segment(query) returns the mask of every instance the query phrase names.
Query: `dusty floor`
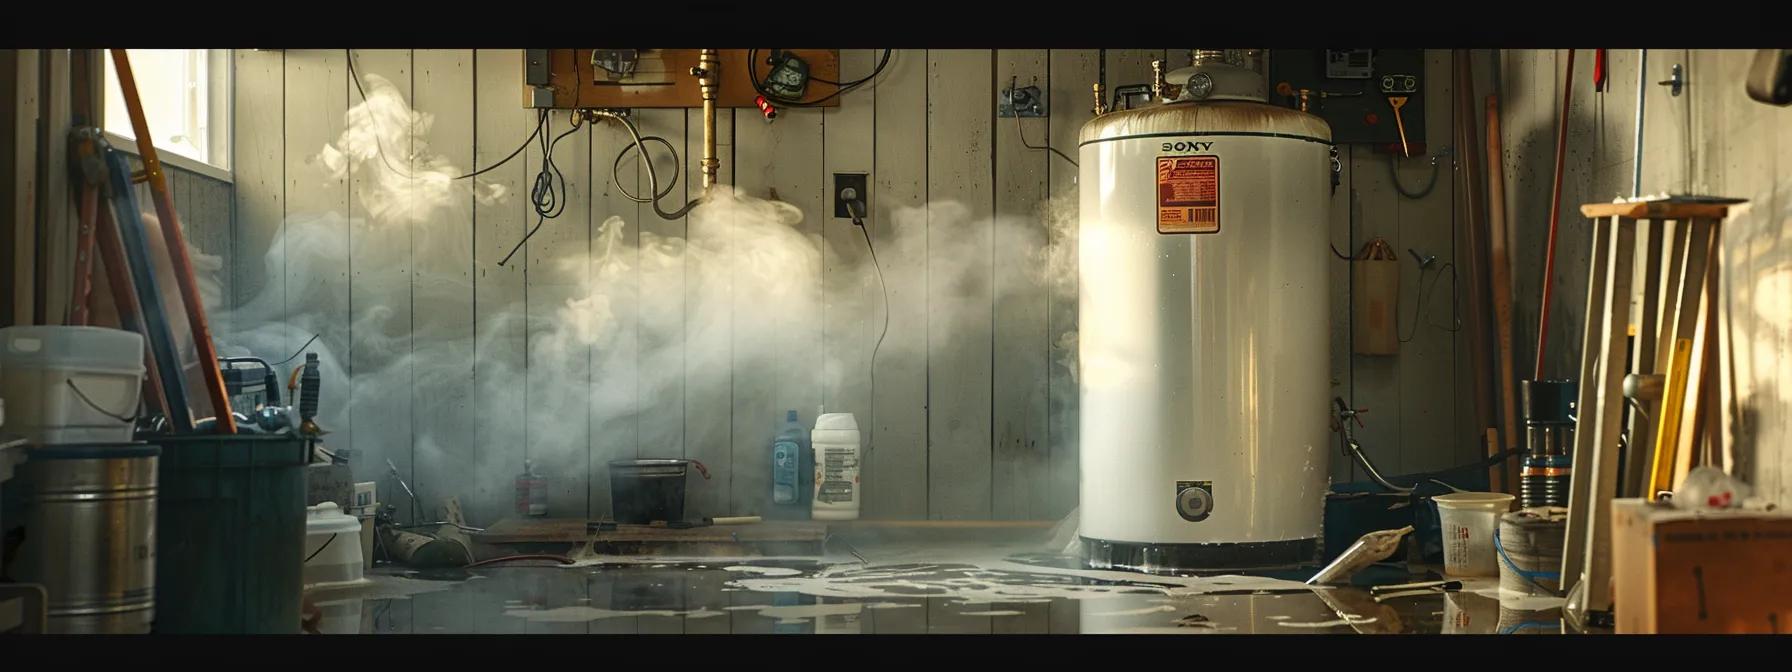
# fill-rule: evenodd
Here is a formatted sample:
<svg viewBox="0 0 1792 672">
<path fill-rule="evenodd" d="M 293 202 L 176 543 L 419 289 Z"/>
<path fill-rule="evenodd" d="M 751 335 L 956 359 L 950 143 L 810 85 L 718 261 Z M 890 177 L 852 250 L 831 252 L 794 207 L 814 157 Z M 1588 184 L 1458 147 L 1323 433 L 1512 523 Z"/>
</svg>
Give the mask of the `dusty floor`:
<svg viewBox="0 0 1792 672">
<path fill-rule="evenodd" d="M 1365 587 L 1310 590 L 1297 582 L 1264 576 L 1164 577 L 1073 569 L 1069 558 L 1038 554 L 1035 549 L 907 544 L 854 549 L 857 555 L 812 559 L 697 560 L 585 557 L 578 567 L 527 563 L 434 573 L 377 569 L 371 585 L 347 592 L 318 595 L 326 633 L 650 634 L 1153 633 L 1367 633 L 1544 634 L 1560 631 L 1559 600 L 1506 598 L 1504 609 L 1494 579 L 1469 581 L 1461 592 L 1396 595 L 1377 603 Z M 1377 566 L 1377 583 L 1436 578 L 1436 574 Z"/>
</svg>

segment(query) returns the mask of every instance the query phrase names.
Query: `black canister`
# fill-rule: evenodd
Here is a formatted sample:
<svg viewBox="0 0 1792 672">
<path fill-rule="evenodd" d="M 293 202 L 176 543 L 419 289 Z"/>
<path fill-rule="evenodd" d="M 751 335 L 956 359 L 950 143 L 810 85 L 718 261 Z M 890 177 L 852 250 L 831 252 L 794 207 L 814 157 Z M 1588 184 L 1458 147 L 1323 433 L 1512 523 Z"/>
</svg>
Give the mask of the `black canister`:
<svg viewBox="0 0 1792 672">
<path fill-rule="evenodd" d="M 1521 410 L 1526 429 L 1526 453 L 1521 474 L 1521 503 L 1527 508 L 1537 506 L 1567 506 L 1566 498 L 1575 429 L 1575 406 L 1578 396 L 1577 382 L 1563 380 L 1551 381 L 1521 380 Z"/>
</svg>

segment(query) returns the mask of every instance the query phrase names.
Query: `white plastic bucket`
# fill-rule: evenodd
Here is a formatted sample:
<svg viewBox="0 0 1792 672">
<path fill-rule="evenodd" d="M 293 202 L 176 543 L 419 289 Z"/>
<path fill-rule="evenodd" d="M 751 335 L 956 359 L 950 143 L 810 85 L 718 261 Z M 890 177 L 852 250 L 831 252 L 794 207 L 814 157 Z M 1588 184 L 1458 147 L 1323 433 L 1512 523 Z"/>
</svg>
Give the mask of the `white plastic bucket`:
<svg viewBox="0 0 1792 672">
<path fill-rule="evenodd" d="M 132 441 L 133 417 L 137 414 L 144 371 L 144 346 L 142 337 L 134 332 L 97 327 L 75 326 L 17 326 L 0 329 L 0 397 L 8 400 L 8 433 L 20 434 L 36 445 L 79 443 L 120 443 Z"/>
<path fill-rule="evenodd" d="M 364 557 L 361 548 L 363 525 L 359 519 L 343 514 L 334 502 L 325 502 L 308 508 L 305 549 L 306 557 L 303 566 L 304 585 L 308 588 L 364 583 Z"/>
<path fill-rule="evenodd" d="M 1478 493 L 1466 492 L 1435 496 L 1431 499 L 1437 504 L 1441 523 L 1446 575 L 1456 577 L 1474 577 L 1497 576 L 1499 572 L 1497 556 L 1493 546 L 1494 534 L 1498 528 L 1500 517 L 1510 509 L 1514 495 L 1499 493 Z"/>
</svg>

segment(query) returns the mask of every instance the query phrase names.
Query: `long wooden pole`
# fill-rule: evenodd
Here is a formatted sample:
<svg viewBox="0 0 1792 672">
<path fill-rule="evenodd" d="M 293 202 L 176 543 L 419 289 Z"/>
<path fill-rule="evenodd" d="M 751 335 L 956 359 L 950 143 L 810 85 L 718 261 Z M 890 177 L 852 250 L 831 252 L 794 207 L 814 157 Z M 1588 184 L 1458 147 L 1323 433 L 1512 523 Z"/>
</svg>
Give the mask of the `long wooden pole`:
<svg viewBox="0 0 1792 672">
<path fill-rule="evenodd" d="M 217 353 L 212 339 L 184 235 L 167 187 L 164 173 L 153 143 L 126 51 L 122 49 L 110 49 L 120 86 L 137 142 L 165 242 L 172 264 L 198 357 L 200 370 L 216 420 L 216 431 L 221 434 L 236 434 L 236 426 L 219 366 Z"/>
<path fill-rule="evenodd" d="M 1456 73 L 1454 79 L 1458 125 L 1458 146 L 1462 148 L 1464 223 L 1460 230 L 1464 233 L 1461 257 L 1464 276 L 1463 329 L 1467 335 L 1474 407 L 1474 425 L 1478 434 L 1497 425 L 1492 404 L 1492 373 L 1489 368 L 1493 360 L 1487 344 L 1487 254 L 1484 204 L 1481 177 L 1480 146 L 1473 84 L 1471 51 L 1464 49 L 1454 51 Z M 1501 464 L 1489 466 L 1490 487 L 1497 487 L 1504 491 L 1516 491 L 1516 484 L 1506 480 Z"/>
<path fill-rule="evenodd" d="M 1543 286 L 1539 309 L 1540 313 L 1535 356 L 1534 379 L 1544 379 L 1546 356 L 1547 331 L 1549 322 L 1553 283 L 1557 234 L 1559 227 L 1568 123 L 1570 119 L 1575 49 L 1568 49 L 1566 71 L 1563 87 L 1561 111 L 1558 120 L 1554 175 L 1544 269 Z"/>
<path fill-rule="evenodd" d="M 1494 312 L 1502 429 L 1505 449 L 1516 450 L 1520 444 L 1517 426 L 1513 342 L 1511 282 L 1503 176 L 1503 145 L 1499 115 L 1498 95 L 1489 95 L 1486 99 L 1486 130 L 1491 290 Z M 1507 461 L 1506 475 L 1507 483 L 1517 482 L 1517 459 Z"/>
</svg>

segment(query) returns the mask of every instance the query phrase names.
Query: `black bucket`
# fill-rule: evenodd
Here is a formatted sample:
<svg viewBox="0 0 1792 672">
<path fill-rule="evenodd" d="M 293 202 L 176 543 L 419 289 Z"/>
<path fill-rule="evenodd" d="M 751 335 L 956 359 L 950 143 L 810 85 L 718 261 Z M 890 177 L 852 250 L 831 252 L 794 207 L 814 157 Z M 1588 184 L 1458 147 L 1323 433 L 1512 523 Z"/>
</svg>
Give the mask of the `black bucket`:
<svg viewBox="0 0 1792 672">
<path fill-rule="evenodd" d="M 684 519 L 686 480 L 689 466 L 695 465 L 707 480 L 708 474 L 702 464 L 694 460 L 667 458 L 649 459 L 622 459 L 609 461 L 613 519 L 619 524 L 647 524 L 657 521 L 677 522 Z"/>
<path fill-rule="evenodd" d="M 197 435 L 155 439 L 162 448 L 159 470 L 160 489 L 156 521 L 156 607 L 154 632 L 161 634 L 299 634 L 306 518 L 305 493 L 309 446 L 297 437 L 262 435 Z"/>
</svg>

